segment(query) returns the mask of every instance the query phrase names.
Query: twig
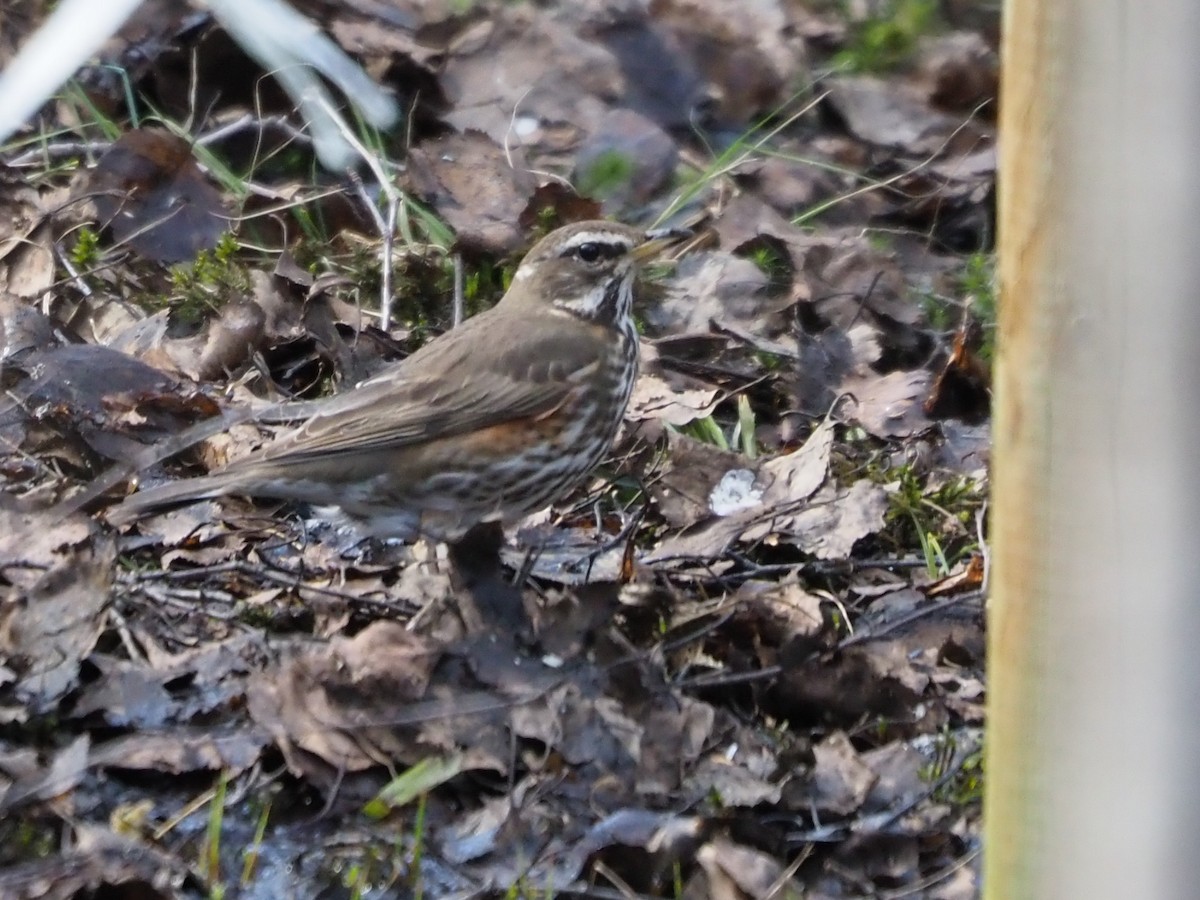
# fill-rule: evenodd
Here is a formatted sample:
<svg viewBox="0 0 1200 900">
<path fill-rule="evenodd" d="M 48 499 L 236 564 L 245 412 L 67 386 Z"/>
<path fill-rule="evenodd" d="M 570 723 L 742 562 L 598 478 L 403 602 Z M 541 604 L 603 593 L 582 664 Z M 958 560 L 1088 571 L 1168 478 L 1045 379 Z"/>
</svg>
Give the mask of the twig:
<svg viewBox="0 0 1200 900">
<path fill-rule="evenodd" d="M 452 324 L 454 328 L 460 325 L 464 317 L 465 309 L 464 286 L 464 267 L 461 253 L 456 252 L 452 255 L 453 267 L 453 293 Z"/>
<path fill-rule="evenodd" d="M 74 157 L 82 154 L 101 153 L 112 147 L 110 141 L 64 141 L 38 145 L 36 148 L 28 150 L 11 158 L 6 162 L 9 167 L 16 168 L 39 164 L 43 164 L 48 158 L 59 157 Z"/>
<path fill-rule="evenodd" d="M 843 840 L 853 835 L 884 833 L 915 808 L 932 797 L 958 775 L 971 753 L 965 752 L 957 755 L 954 766 L 948 770 L 936 781 L 928 785 L 927 789 L 899 802 L 891 808 L 877 813 L 861 815 L 852 820 L 825 826 L 818 824 L 813 828 L 803 831 L 788 833 L 787 840 L 793 843 L 824 843 Z"/>
<path fill-rule="evenodd" d="M 806 662 L 828 652 L 838 652 L 859 644 L 882 639 L 888 635 L 914 622 L 963 603 L 982 599 L 985 595 L 981 589 L 954 596 L 904 615 L 874 631 L 863 630 L 840 641 L 832 648 L 815 651 L 802 662 Z M 779 664 L 754 670 L 732 673 L 714 673 L 676 682 L 676 686 L 683 690 L 692 690 L 739 685 L 771 680 L 781 675 L 785 668 Z"/>
<path fill-rule="evenodd" d="M 209 578 L 230 573 L 245 575 L 295 591 L 303 597 L 301 591 L 392 616 L 398 616 L 400 612 L 394 605 L 384 601 L 373 600 L 347 592 L 302 581 L 303 575 L 266 561 L 256 564 L 245 560 L 237 559 L 220 563 L 183 570 L 158 570 L 140 573 L 136 577 L 135 584 L 140 587 L 154 581 L 183 581 Z"/>
<path fill-rule="evenodd" d="M 268 128 L 278 129 L 286 134 L 289 139 L 298 143 L 311 145 L 313 139 L 305 132 L 283 116 L 258 116 L 245 112 L 241 117 L 217 127 L 196 137 L 194 143 L 198 146 L 205 146 L 218 142 L 247 130 L 264 131 Z"/>
</svg>

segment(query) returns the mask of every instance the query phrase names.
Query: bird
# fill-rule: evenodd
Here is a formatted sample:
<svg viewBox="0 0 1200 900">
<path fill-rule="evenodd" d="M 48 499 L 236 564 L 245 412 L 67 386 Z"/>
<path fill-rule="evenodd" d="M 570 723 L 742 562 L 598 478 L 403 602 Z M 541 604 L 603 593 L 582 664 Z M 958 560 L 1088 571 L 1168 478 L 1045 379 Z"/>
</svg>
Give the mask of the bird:
<svg viewBox="0 0 1200 900">
<path fill-rule="evenodd" d="M 581 483 L 610 450 L 622 420 L 638 369 L 638 337 L 632 312 L 636 271 L 680 239 L 681 232 L 649 232 L 611 221 L 584 221 L 557 228 L 538 241 L 521 261 L 502 300 L 342 394 L 296 405 L 304 418 L 242 458 L 213 473 L 136 491 L 109 512 L 108 520 L 119 525 L 155 508 L 235 494 L 335 507 L 354 524 L 360 537 L 423 538 L 454 544 L 478 526 L 512 523 L 562 498 Z"/>
</svg>

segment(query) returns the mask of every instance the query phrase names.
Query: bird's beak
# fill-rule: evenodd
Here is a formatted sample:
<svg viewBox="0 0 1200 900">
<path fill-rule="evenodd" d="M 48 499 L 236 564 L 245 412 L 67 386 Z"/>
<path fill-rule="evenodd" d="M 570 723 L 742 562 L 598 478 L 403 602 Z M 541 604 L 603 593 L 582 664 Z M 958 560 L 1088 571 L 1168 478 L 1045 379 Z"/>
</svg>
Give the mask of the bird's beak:
<svg viewBox="0 0 1200 900">
<path fill-rule="evenodd" d="M 691 236 L 691 232 L 685 229 L 656 229 L 647 232 L 646 239 L 631 250 L 631 254 L 635 262 L 640 265 L 656 258 L 664 251 Z"/>
</svg>

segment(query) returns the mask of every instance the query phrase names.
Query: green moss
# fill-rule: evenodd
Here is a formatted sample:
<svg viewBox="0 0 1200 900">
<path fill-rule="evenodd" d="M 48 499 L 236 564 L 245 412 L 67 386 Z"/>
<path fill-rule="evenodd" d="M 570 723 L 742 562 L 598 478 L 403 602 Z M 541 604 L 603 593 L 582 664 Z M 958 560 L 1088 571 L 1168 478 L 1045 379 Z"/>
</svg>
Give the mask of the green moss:
<svg viewBox="0 0 1200 900">
<path fill-rule="evenodd" d="M 867 468 L 867 476 L 892 488 L 885 520 L 888 524 L 887 535 L 901 549 L 919 548 L 931 577 L 939 577 L 948 573 L 955 564 L 977 550 L 973 524 L 975 516 L 984 499 L 983 487 L 977 482 L 962 475 L 955 475 L 931 488 L 929 479 L 918 474 L 913 467 L 908 465 L 887 469 L 872 465 Z"/>
<path fill-rule="evenodd" d="M 761 350 L 755 350 L 753 355 L 759 367 L 765 372 L 778 372 L 787 369 L 790 361 L 788 357 L 767 351 Z"/>
<path fill-rule="evenodd" d="M 0 839 L 4 847 L 4 852 L 0 854 L 0 862 L 10 863 L 22 863 L 50 857 L 56 852 L 58 843 L 58 830 L 53 823 L 18 819 L 14 815 L 0 827 Z"/>
<path fill-rule="evenodd" d="M 579 175 L 576 187 L 581 194 L 591 197 L 605 199 L 615 196 L 628 186 L 634 174 L 634 163 L 632 159 L 619 151 L 610 149 L 599 154 Z"/>
<path fill-rule="evenodd" d="M 934 793 L 934 798 L 941 802 L 949 803 L 957 808 L 982 803 L 984 784 L 984 749 L 980 747 L 966 754 L 952 775 Z M 946 729 L 937 735 L 935 744 L 936 760 L 921 768 L 919 775 L 926 783 L 935 784 L 947 776 L 948 768 L 958 754 L 958 740 L 954 733 Z"/>
<path fill-rule="evenodd" d="M 79 270 L 88 271 L 97 265 L 100 259 L 100 240 L 97 232 L 85 226 L 76 231 L 76 241 L 71 251 L 71 262 Z"/>
<path fill-rule="evenodd" d="M 276 610 L 267 605 L 242 605 L 237 609 L 236 620 L 256 630 L 270 631 L 276 616 Z"/>
<path fill-rule="evenodd" d="M 994 359 L 997 310 L 994 254 L 979 251 L 964 258 L 962 268 L 953 279 L 953 297 L 949 298 L 932 293 L 923 294 L 918 298 L 928 325 L 934 331 L 949 333 L 962 326 L 965 309 L 979 327 L 983 339 L 975 350 L 976 355 L 989 364 Z"/>
<path fill-rule="evenodd" d="M 997 323 L 997 300 L 995 266 L 995 254 L 977 252 L 967 257 L 959 282 L 960 292 L 971 301 L 970 312 L 982 327 L 983 339 L 977 354 L 986 362 L 992 362 L 995 354 L 995 339 Z"/>
<path fill-rule="evenodd" d="M 779 247 L 771 243 L 763 241 L 753 248 L 749 255 L 748 259 L 768 277 L 768 290 L 774 292 L 785 290 L 791 286 L 793 274 L 792 262 Z"/>
<path fill-rule="evenodd" d="M 859 21 L 851 23 L 846 47 L 833 58 L 837 67 L 856 72 L 886 72 L 908 63 L 914 54 L 919 38 L 931 31 L 936 25 L 937 0 L 885 0 L 874 13 Z"/>
<path fill-rule="evenodd" d="M 235 235 L 226 232 L 213 250 L 201 250 L 190 264 L 177 265 L 171 269 L 172 294 L 164 301 L 149 298 L 144 302 L 152 308 L 165 306 L 171 309 L 177 321 L 187 324 L 198 322 L 209 312 L 221 308 L 229 299 L 249 293 L 251 285 L 248 269 L 237 260 L 239 245 Z"/>
<path fill-rule="evenodd" d="M 502 265 L 486 259 L 474 268 L 464 274 L 464 302 L 465 314 L 468 318 L 492 306 L 498 301 L 511 283 L 515 270 L 515 265 Z"/>
</svg>

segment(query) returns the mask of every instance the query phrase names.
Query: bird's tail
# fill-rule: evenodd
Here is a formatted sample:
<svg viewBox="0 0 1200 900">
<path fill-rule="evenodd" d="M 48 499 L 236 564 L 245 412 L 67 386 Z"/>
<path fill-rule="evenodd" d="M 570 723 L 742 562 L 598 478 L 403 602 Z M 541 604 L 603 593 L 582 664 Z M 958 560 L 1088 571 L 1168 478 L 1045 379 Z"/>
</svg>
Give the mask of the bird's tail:
<svg viewBox="0 0 1200 900">
<path fill-rule="evenodd" d="M 200 477 L 186 479 L 141 490 L 131 495 L 107 512 L 106 517 L 110 524 L 121 525 L 130 523 L 146 512 L 151 510 L 197 500 L 216 498 L 237 489 L 238 479 L 230 473 L 219 473 Z"/>
</svg>

